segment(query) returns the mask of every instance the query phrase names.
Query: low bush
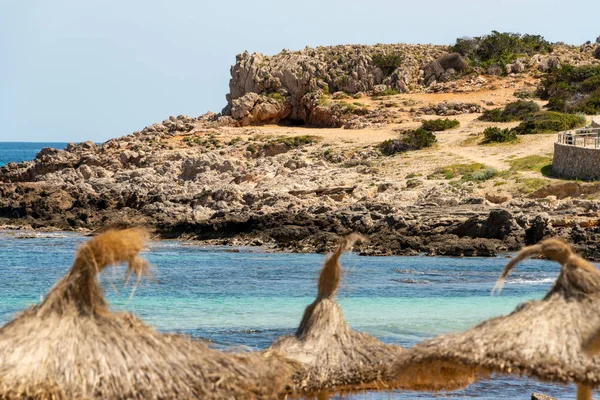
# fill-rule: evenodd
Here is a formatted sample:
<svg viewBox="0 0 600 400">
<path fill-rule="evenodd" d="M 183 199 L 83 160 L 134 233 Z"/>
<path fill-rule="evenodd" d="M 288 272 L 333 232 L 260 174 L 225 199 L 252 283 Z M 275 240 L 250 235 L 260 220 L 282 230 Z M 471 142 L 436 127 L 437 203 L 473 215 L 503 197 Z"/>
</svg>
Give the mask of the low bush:
<svg viewBox="0 0 600 400">
<path fill-rule="evenodd" d="M 589 92 L 591 93 L 600 88 L 600 74 L 599 74 L 586 79 L 581 83 L 581 87 L 582 91 Z"/>
<path fill-rule="evenodd" d="M 595 58 L 600 60 L 600 46 L 597 46 L 594 52 L 594 56 Z"/>
<path fill-rule="evenodd" d="M 485 165 L 480 163 L 474 163 L 470 164 L 454 164 L 438 169 L 432 174 L 428 176 L 428 179 L 453 179 L 459 177 L 461 181 L 484 181 L 489 179 L 498 175 L 498 171 L 494 168 Z"/>
<path fill-rule="evenodd" d="M 479 120 L 493 122 L 507 122 L 503 113 L 503 109 L 499 108 L 495 108 L 493 109 L 485 110 L 481 116 L 480 115 Z"/>
<path fill-rule="evenodd" d="M 390 139 L 383 142 L 378 146 L 383 155 L 390 156 L 394 154 L 411 150 L 416 150 L 432 146 L 437 140 L 435 136 L 432 132 L 420 128 L 413 131 L 405 131 L 401 133 L 401 137 L 398 139 Z"/>
<path fill-rule="evenodd" d="M 494 122 L 508 122 L 522 120 L 528 116 L 540 111 L 540 107 L 534 101 L 517 100 L 517 101 L 507 104 L 503 110 L 498 108 L 490 110 L 486 110 L 480 118 L 480 120 Z"/>
<path fill-rule="evenodd" d="M 584 126 L 586 124 L 586 120 L 582 115 L 567 114 L 551 111 L 544 112 L 540 112 L 528 117 L 519 125 L 515 129 L 516 134 L 529 134 L 555 132 L 572 129 Z"/>
<path fill-rule="evenodd" d="M 498 171 L 494 168 L 490 167 L 489 168 L 481 169 L 472 173 L 470 177 L 471 180 L 480 181 L 485 181 L 490 179 L 498 175 Z"/>
<path fill-rule="evenodd" d="M 406 142 L 412 149 L 420 149 L 424 148 L 429 147 L 436 143 L 437 139 L 435 135 L 431 132 L 421 128 L 411 131 L 405 132 L 402 140 Z"/>
<path fill-rule="evenodd" d="M 274 141 L 276 143 L 280 143 L 284 144 L 291 149 L 300 147 L 306 145 L 314 144 L 319 142 L 322 140 L 322 136 L 312 135 L 300 135 L 302 136 L 286 137 L 279 138 Z"/>
<path fill-rule="evenodd" d="M 433 132 L 446 130 L 455 128 L 461 125 L 460 124 L 459 121 L 455 119 L 451 120 L 447 118 L 443 119 L 426 120 L 422 122 L 422 129 Z"/>
<path fill-rule="evenodd" d="M 400 93 L 395 89 L 393 89 L 389 88 L 377 93 L 377 96 L 392 96 L 397 95 Z"/>
<path fill-rule="evenodd" d="M 488 127 L 483 131 L 484 139 L 484 143 L 496 143 L 513 142 L 517 140 L 517 136 L 515 131 L 511 129 L 506 128 L 504 129 L 496 127 Z"/>
<path fill-rule="evenodd" d="M 570 111 L 589 115 L 593 115 L 600 114 L 600 88 L 597 89 L 588 97 L 579 101 L 570 108 Z"/>
<path fill-rule="evenodd" d="M 506 105 L 503 112 L 505 115 L 514 117 L 516 119 L 522 119 L 528 116 L 540 111 L 540 108 L 538 104 L 532 101 L 517 100 L 519 101 L 512 102 Z"/>
<path fill-rule="evenodd" d="M 596 92 L 600 87 L 600 65 L 592 65 L 576 67 L 566 65 L 548 74 L 542 80 L 538 89 L 538 93 L 541 98 L 548 101 L 548 107 L 550 110 L 563 112 L 584 112 L 588 114 L 595 114 L 600 112 L 600 108 L 597 107 L 597 96 Z"/>
<path fill-rule="evenodd" d="M 528 99 L 535 98 L 536 96 L 535 90 L 531 90 L 523 89 L 524 90 L 519 90 L 514 93 L 514 96 L 520 99 Z"/>
</svg>

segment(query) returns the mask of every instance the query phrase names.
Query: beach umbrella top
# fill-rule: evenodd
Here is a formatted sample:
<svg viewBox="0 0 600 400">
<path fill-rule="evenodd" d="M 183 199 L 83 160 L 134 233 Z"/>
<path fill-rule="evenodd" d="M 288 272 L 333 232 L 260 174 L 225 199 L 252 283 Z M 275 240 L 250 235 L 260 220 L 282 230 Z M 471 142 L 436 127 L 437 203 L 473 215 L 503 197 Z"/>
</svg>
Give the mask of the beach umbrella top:
<svg viewBox="0 0 600 400">
<path fill-rule="evenodd" d="M 587 387 L 595 386 L 600 380 L 600 359 L 587 357 L 582 350 L 582 345 L 588 342 L 593 333 L 600 327 L 600 273 L 595 266 L 575 254 L 567 244 L 557 239 L 548 239 L 537 245 L 524 248 L 504 269 L 495 289 L 500 291 L 504 280 L 519 261 L 535 254 L 540 254 L 560 263 L 562 267 L 554 285 L 542 300 L 530 301 L 518 306 L 511 314 L 486 321 L 467 331 L 440 336 L 423 342 L 410 349 L 398 361 L 396 366 L 399 379 L 408 383 L 415 381 L 431 383 L 451 377 L 458 378 L 462 375 L 475 373 L 484 376 L 493 372 L 506 374 L 527 375 L 545 381 L 567 383 L 574 382 Z"/>
<path fill-rule="evenodd" d="M 333 298 L 339 286 L 341 271 L 339 259 L 343 252 L 351 247 L 356 241 L 361 239 L 360 235 L 354 234 L 343 240 L 331 256 L 327 258 L 319 277 L 317 296 L 314 302 L 307 307 L 296 333 L 282 337 L 275 342 L 267 351 L 280 353 L 293 360 L 300 362 L 304 367 L 294 375 L 294 389 L 297 393 L 312 395 L 322 393 L 338 393 L 367 390 L 389 390 L 400 387 L 393 372 L 393 364 L 405 351 L 399 346 L 384 343 L 369 334 L 354 332 L 344 320 L 342 311 Z M 460 381 L 445 382 L 443 387 L 463 387 L 473 380 L 462 377 Z"/>
<path fill-rule="evenodd" d="M 104 232 L 82 245 L 69 272 L 58 282 L 41 303 L 24 311 L 0 329 L 0 398 L 79 399 L 169 399 L 192 398 L 216 399 L 235 398 L 275 398 L 284 391 L 290 377 L 290 365 L 277 357 L 260 354 L 235 354 L 216 351 L 185 336 L 158 333 L 130 313 L 114 313 L 109 310 L 96 280 L 96 275 L 110 264 L 127 263 L 127 272 L 138 277 L 147 271 L 148 265 L 138 254 L 144 245 L 146 233 L 139 229 Z"/>
</svg>

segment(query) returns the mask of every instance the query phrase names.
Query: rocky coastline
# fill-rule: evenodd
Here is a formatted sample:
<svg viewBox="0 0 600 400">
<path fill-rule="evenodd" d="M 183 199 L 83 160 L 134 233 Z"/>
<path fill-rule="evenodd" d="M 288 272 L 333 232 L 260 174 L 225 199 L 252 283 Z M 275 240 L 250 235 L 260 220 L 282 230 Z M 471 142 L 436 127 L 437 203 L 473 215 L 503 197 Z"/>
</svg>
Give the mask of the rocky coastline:
<svg viewBox="0 0 600 400">
<path fill-rule="evenodd" d="M 505 193 L 471 182 L 451 181 L 434 173 L 412 173 L 415 163 L 427 164 L 436 150 L 417 156 L 384 157 L 376 143 L 363 138 L 373 133 L 393 138 L 403 126 L 413 127 L 429 115 L 463 116 L 477 128 L 476 117 L 491 101 L 422 103 L 409 97 L 397 98 L 391 107 L 385 95 L 457 93 L 489 93 L 502 87 L 513 92 L 532 87 L 531 80 L 566 57 L 566 50 L 521 61 L 502 78 L 469 74 L 457 76 L 462 64 L 455 59 L 445 60 L 446 46 L 391 45 L 402 58 L 401 66 L 389 71 L 373 61 L 377 54 L 390 54 L 391 47 L 339 46 L 281 53 L 272 57 L 243 53 L 233 67 L 228 104 L 221 114 L 208 113 L 197 118 L 185 116 L 172 117 L 129 135 L 98 145 L 91 142 L 69 144 L 65 150 L 43 149 L 33 161 L 0 167 L 0 226 L 92 231 L 112 226 L 144 225 L 163 238 L 193 239 L 212 244 L 236 245 L 268 245 L 277 250 L 300 252 L 325 252 L 331 250 L 341 236 L 357 231 L 370 239 L 356 249 L 362 255 L 409 255 L 494 256 L 555 235 L 566 239 L 588 258 L 600 260 L 600 202 L 593 198 L 600 189 L 597 185 L 557 180 L 528 194 Z M 365 136 L 344 136 L 347 131 L 361 130 Z"/>
</svg>

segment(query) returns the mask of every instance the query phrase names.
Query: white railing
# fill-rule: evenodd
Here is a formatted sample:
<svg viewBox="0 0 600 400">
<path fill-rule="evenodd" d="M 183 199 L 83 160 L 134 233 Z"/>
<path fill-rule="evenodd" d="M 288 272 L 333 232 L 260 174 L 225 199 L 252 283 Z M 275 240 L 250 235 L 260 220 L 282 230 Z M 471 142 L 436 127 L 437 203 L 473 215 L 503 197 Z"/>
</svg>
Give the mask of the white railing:
<svg viewBox="0 0 600 400">
<path fill-rule="evenodd" d="M 561 132 L 558 135 L 557 143 L 576 146 L 590 148 L 600 148 L 600 128 L 585 128 L 583 129 L 579 129 Z"/>
</svg>

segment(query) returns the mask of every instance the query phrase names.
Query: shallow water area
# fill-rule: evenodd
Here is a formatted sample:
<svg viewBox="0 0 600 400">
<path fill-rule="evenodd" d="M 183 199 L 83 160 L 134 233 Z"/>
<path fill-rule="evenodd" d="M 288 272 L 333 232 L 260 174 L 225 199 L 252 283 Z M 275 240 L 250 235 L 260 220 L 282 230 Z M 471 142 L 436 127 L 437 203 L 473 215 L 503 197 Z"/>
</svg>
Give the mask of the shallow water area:
<svg viewBox="0 0 600 400">
<path fill-rule="evenodd" d="M 110 268 L 102 275 L 101 280 L 113 310 L 129 310 L 162 332 L 181 332 L 210 341 L 220 349 L 243 346 L 255 350 L 266 348 L 277 336 L 294 332 L 306 305 L 312 302 L 316 293 L 316 281 L 324 255 L 268 253 L 259 248 L 239 248 L 239 252 L 229 252 L 230 248 L 201 246 L 173 241 L 157 241 L 150 245 L 144 255 L 153 265 L 151 278 L 140 283 L 131 297 L 134 282 L 123 285 L 124 268 Z M 347 321 L 355 330 L 369 332 L 386 342 L 409 346 L 434 335 L 464 330 L 486 319 L 511 312 L 521 302 L 542 297 L 558 274 L 558 265 L 544 260 L 530 260 L 520 264 L 508 279 L 501 296 L 490 296 L 490 291 L 507 260 L 504 256 L 492 258 L 392 257 L 363 257 L 347 253 L 342 259 L 343 275 L 338 297 Z M 20 310 L 39 301 L 70 266 L 76 247 L 88 238 L 73 233 L 0 230 L 0 323 L 5 324 Z M 473 385 L 464 391 L 437 394 L 437 397 L 460 397 L 486 399 L 529 399 L 532 392 L 542 392 L 562 399 L 575 398 L 575 388 L 541 383 L 533 380 L 503 377 Z M 436 397 L 427 393 L 393 392 L 352 395 L 353 399 L 404 399 Z"/>
</svg>

